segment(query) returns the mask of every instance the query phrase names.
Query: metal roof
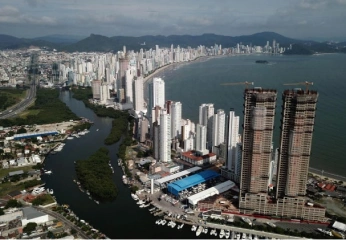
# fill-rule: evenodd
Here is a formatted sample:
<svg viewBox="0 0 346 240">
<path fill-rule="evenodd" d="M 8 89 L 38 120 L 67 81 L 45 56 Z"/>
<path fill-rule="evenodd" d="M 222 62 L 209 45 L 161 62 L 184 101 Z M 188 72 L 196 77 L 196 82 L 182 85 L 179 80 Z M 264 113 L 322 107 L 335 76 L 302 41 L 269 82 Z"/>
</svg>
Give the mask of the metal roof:
<svg viewBox="0 0 346 240">
<path fill-rule="evenodd" d="M 188 198 L 189 203 L 193 205 L 196 205 L 199 201 L 207 198 L 211 196 L 219 194 L 225 192 L 229 190 L 234 186 L 235 186 L 235 183 L 229 180 L 220 184 L 205 190 L 198 193 L 189 197 Z"/>
<path fill-rule="evenodd" d="M 332 227 L 339 230 L 344 231 L 346 231 L 346 225 L 340 222 L 336 221 L 335 221 Z"/>
<path fill-rule="evenodd" d="M 55 134 L 53 135 L 60 134 L 56 131 L 45 131 L 41 132 L 35 132 L 19 134 L 14 134 L 13 137 L 15 139 L 28 138 L 37 136 L 46 135 L 51 135 Z"/>
<path fill-rule="evenodd" d="M 9 177 L 22 174 L 25 172 L 23 170 L 19 170 L 17 171 L 9 172 L 9 176 L 11 176 Z"/>
<path fill-rule="evenodd" d="M 42 212 L 38 211 L 32 207 L 26 207 L 22 210 L 23 212 L 23 218 L 27 219 L 28 220 L 29 220 L 43 216 L 48 215 Z"/>
<path fill-rule="evenodd" d="M 200 168 L 202 167 L 192 167 L 192 168 L 176 173 L 162 178 L 157 180 L 155 180 L 155 184 L 161 185 L 162 184 L 171 181 L 180 177 L 182 177 L 197 171 L 202 169 Z"/>
<path fill-rule="evenodd" d="M 167 187 L 168 191 L 177 196 L 179 193 L 180 192 L 184 190 L 206 181 L 217 177 L 220 176 L 217 172 L 210 170 L 206 170 L 204 171 L 185 178 L 169 184 L 168 185 Z"/>
</svg>

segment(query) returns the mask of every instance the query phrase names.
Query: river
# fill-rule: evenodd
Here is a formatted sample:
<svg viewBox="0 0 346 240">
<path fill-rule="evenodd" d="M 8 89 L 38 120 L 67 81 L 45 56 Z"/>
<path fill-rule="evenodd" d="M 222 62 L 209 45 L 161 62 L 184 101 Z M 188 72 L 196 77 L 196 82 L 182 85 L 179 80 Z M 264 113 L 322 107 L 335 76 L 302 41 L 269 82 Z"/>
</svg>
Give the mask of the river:
<svg viewBox="0 0 346 240">
<path fill-rule="evenodd" d="M 54 174 L 41 176 L 46 183 L 46 188 L 54 189 L 54 194 L 59 204 L 68 204 L 73 211 L 82 219 L 90 223 L 94 228 L 98 229 L 110 238 L 144 238 L 148 239 L 153 238 L 157 239 L 162 238 L 192 238 L 196 235 L 190 229 L 191 227 L 185 226 L 182 230 L 172 229 L 166 226 L 159 226 L 155 224 L 157 218 L 150 214 L 148 208 L 140 209 L 130 195 L 130 189 L 122 183 L 122 172 L 120 168 L 117 164 L 117 158 L 116 154 L 120 143 L 119 142 L 110 146 L 103 145 L 103 142 L 110 131 L 111 127 L 112 119 L 96 116 L 93 111 L 85 107 L 83 103 L 71 97 L 70 92 L 61 92 L 61 100 L 66 103 L 71 110 L 79 116 L 87 118 L 95 123 L 90 129 L 90 133 L 80 137 L 79 139 L 67 140 L 66 144 L 62 151 L 54 155 L 48 155 L 45 161 L 45 169 L 52 170 Z M 111 163 L 115 171 L 113 179 L 118 188 L 118 195 L 115 201 L 108 203 L 102 203 L 98 205 L 93 201 L 89 199 L 87 195 L 81 192 L 73 181 L 76 177 L 74 166 L 74 161 L 87 158 L 101 147 L 108 147 L 111 159 Z"/>
</svg>

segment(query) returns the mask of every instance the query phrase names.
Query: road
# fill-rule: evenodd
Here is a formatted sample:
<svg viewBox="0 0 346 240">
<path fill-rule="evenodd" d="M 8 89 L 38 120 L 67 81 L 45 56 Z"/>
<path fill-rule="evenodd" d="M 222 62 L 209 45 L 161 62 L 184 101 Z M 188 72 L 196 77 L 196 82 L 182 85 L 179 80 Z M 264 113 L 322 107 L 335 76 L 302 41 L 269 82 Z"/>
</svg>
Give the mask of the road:
<svg viewBox="0 0 346 240">
<path fill-rule="evenodd" d="M 82 237 L 83 239 L 87 239 L 91 238 L 89 237 L 80 229 L 79 228 L 64 217 L 61 215 L 53 211 L 39 207 L 35 206 L 32 206 L 35 208 L 40 211 L 50 215 L 54 217 L 65 224 L 67 226 L 72 229 L 76 230 L 76 231 L 80 237 Z"/>
<path fill-rule="evenodd" d="M 6 110 L 1 113 L 0 118 L 0 119 L 4 119 L 12 117 L 20 113 L 33 103 L 36 95 L 36 80 L 35 80 L 31 83 L 30 88 L 27 92 L 26 98 L 19 103 Z"/>
</svg>

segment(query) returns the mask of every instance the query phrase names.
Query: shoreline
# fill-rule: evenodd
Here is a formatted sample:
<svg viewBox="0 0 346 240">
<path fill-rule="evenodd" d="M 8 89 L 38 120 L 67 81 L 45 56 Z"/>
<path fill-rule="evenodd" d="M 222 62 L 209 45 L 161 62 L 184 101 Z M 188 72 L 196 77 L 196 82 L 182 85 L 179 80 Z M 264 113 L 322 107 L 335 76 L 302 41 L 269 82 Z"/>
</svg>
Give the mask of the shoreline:
<svg viewBox="0 0 346 240">
<path fill-rule="evenodd" d="M 326 181 L 323 179 L 328 178 L 327 182 L 328 181 L 337 181 L 335 182 L 343 181 L 343 185 L 345 185 L 346 183 L 346 177 L 339 175 L 334 174 L 329 172 L 323 171 L 323 175 L 321 170 L 310 167 L 309 168 L 308 174 L 309 173 L 315 176 L 315 177 L 319 177 L 322 181 Z"/>
</svg>

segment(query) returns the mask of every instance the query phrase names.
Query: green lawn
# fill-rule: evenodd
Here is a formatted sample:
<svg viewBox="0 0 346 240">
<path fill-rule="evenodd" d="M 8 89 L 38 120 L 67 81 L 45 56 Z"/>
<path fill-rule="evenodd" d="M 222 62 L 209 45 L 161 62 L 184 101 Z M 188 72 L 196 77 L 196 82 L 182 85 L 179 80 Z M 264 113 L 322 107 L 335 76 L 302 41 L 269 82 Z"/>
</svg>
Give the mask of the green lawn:
<svg viewBox="0 0 346 240">
<path fill-rule="evenodd" d="M 36 115 L 40 113 L 42 111 L 38 109 L 28 110 L 28 109 L 24 111 L 17 116 L 18 117 L 24 118 L 30 115 Z"/>
<path fill-rule="evenodd" d="M 23 185 L 15 185 L 18 183 L 5 182 L 7 183 L 4 183 L 0 184 L 0 196 L 4 196 L 13 191 L 19 190 L 19 191 L 24 189 Z"/>
<path fill-rule="evenodd" d="M 32 166 L 25 166 L 23 167 L 10 168 L 4 169 L 0 169 L 0 178 L 2 178 L 8 175 L 9 172 L 17 171 L 19 170 L 23 170 L 25 172 L 31 170 L 32 170 Z"/>
</svg>

